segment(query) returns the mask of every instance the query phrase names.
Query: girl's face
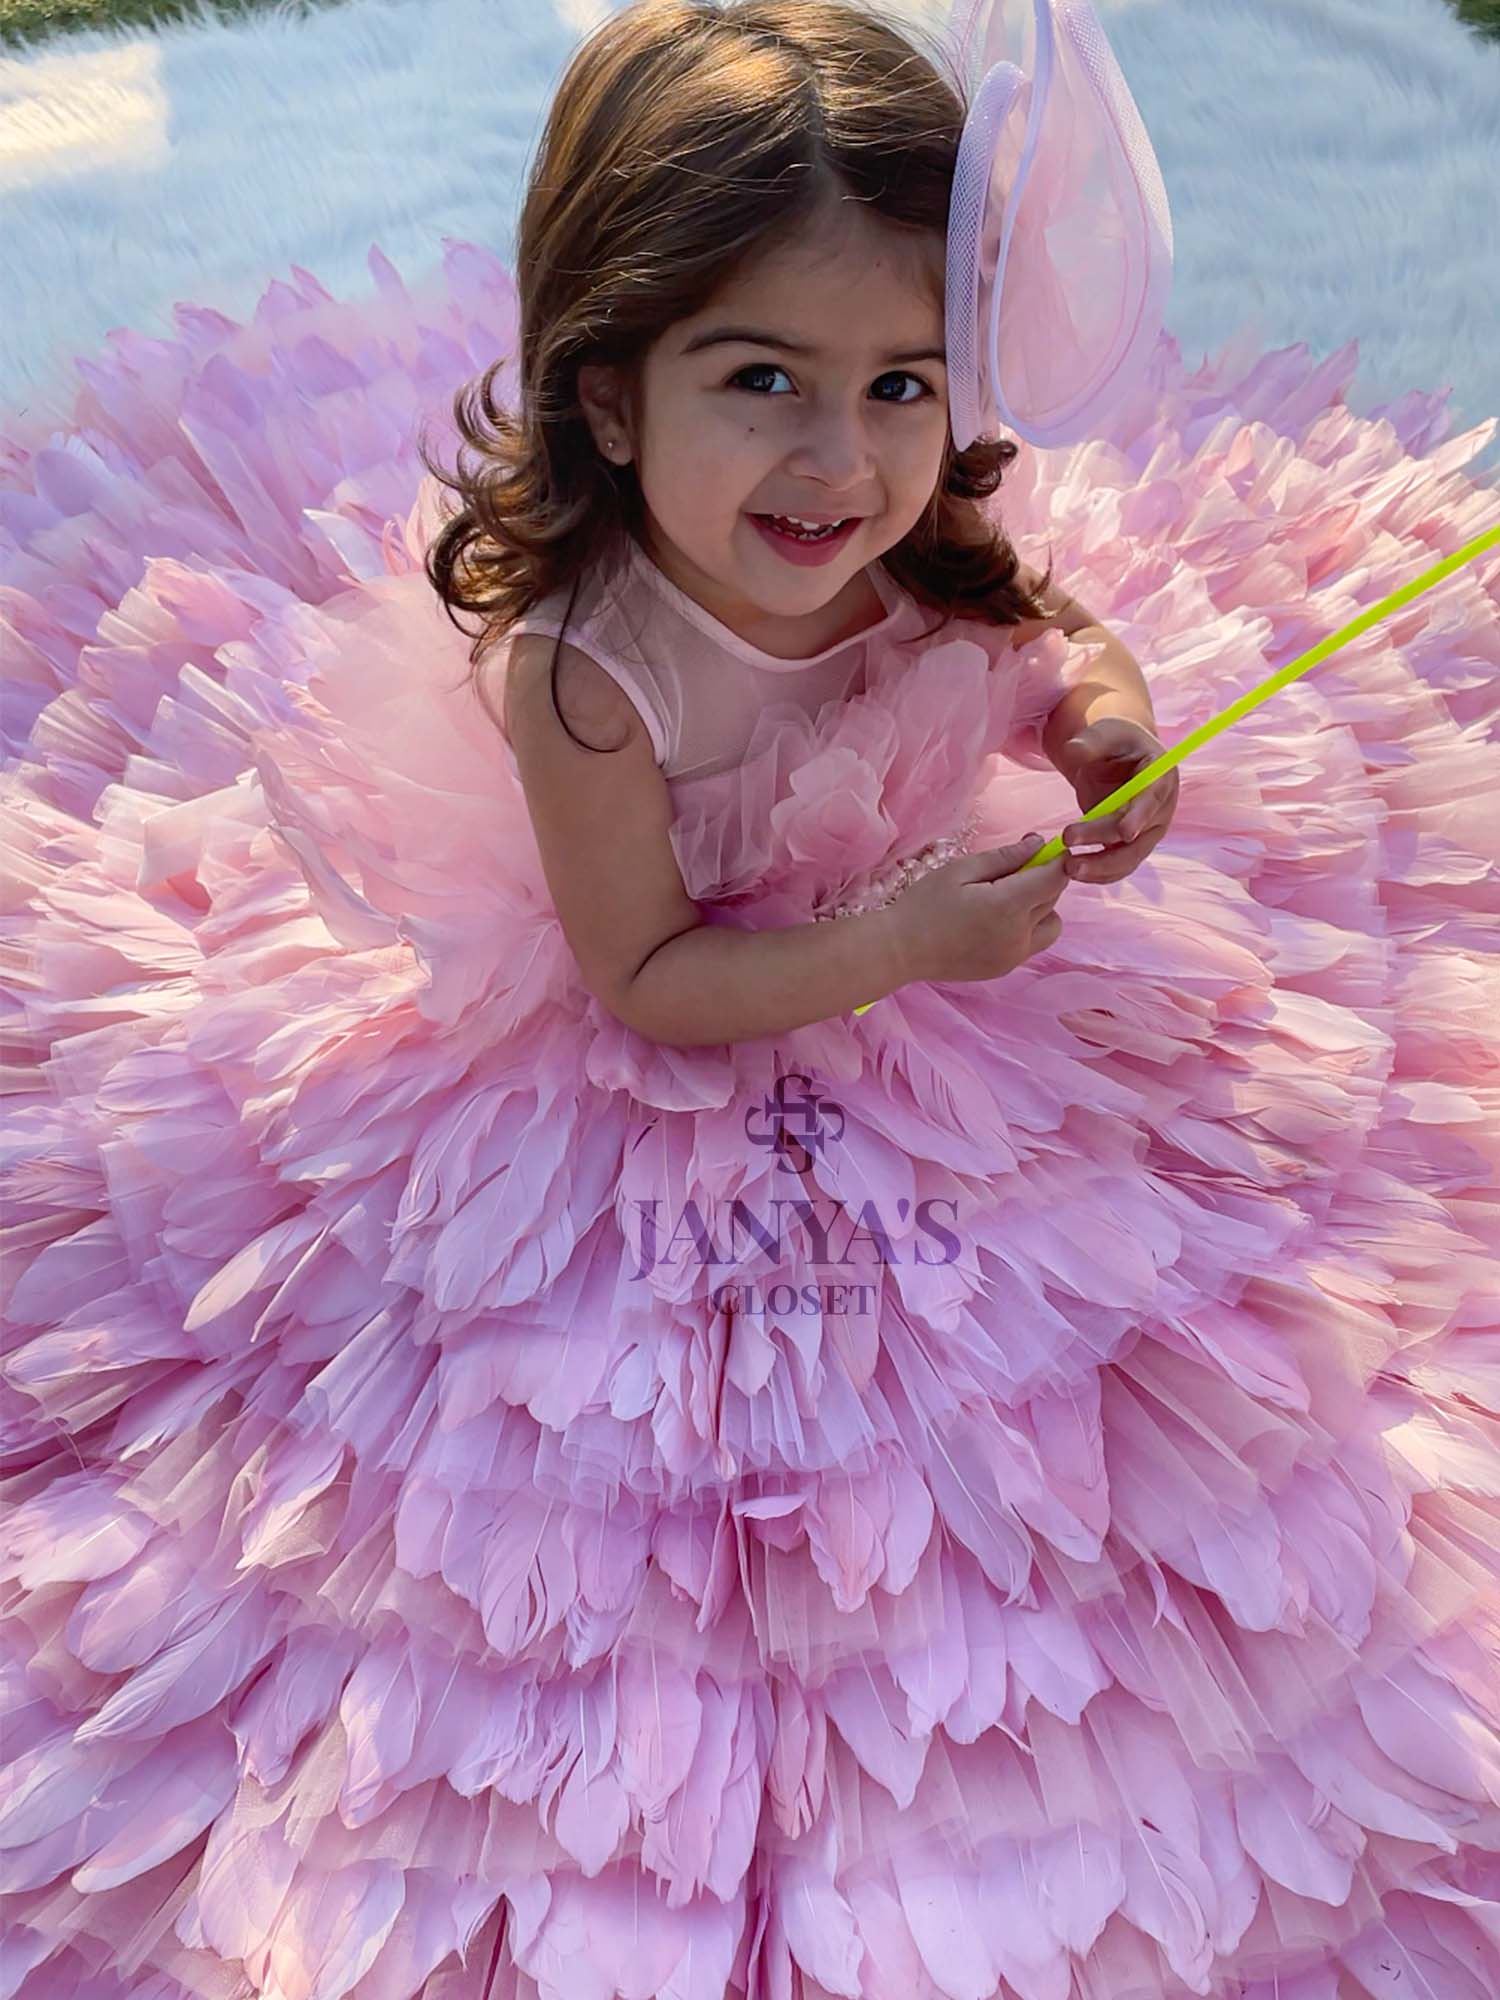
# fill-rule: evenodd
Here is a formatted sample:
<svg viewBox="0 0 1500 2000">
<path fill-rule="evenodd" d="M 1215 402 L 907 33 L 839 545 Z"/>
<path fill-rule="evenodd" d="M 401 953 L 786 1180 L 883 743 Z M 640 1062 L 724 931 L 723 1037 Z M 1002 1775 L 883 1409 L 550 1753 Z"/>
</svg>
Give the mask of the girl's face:
<svg viewBox="0 0 1500 2000">
<path fill-rule="evenodd" d="M 763 259 L 701 314 L 673 325 L 644 358 L 639 409 L 631 411 L 613 391 L 608 368 L 581 368 L 578 389 L 597 444 L 616 439 L 615 465 L 633 456 L 645 501 L 647 552 L 672 582 L 750 644 L 784 658 L 808 657 L 868 623 L 880 606 L 864 570 L 915 526 L 935 492 L 948 436 L 943 314 L 934 291 L 930 248 L 924 261 L 909 239 L 857 213 L 789 252 Z M 825 564 L 807 567 L 785 559 L 751 518 L 758 513 L 857 520 L 852 532 Z"/>
</svg>

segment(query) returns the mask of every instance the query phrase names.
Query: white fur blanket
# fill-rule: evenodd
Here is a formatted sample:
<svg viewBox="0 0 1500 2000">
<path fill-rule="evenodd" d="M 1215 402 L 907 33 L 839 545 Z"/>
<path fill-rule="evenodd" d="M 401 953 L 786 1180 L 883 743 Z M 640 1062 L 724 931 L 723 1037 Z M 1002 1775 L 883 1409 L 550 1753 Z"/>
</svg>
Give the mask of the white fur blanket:
<svg viewBox="0 0 1500 2000">
<path fill-rule="evenodd" d="M 119 324 L 168 334 L 172 302 L 186 298 L 246 317 L 268 279 L 298 262 L 342 297 L 370 294 L 366 252 L 377 241 L 410 283 L 436 262 L 443 236 L 467 237 L 509 254 L 518 197 L 551 89 L 576 37 L 601 16 L 592 0 L 353 0 L 305 18 L 274 11 L 228 25 L 205 16 L 158 32 L 90 32 L 26 55 L 0 58 L 0 407 L 62 409 L 74 382 L 71 360 Z M 1347 400 L 1363 414 L 1412 388 L 1451 388 L 1455 431 L 1500 412 L 1500 45 L 1482 39 L 1436 0 L 1095 0 L 1157 149 L 1173 212 L 1177 264 L 1168 320 L 1191 367 L 1246 327 L 1259 346 L 1304 342 L 1320 357 L 1358 338 L 1360 370 Z M 1495 440 L 1468 470 L 1488 485 L 1500 460 Z M 907 0 L 900 10 L 928 22 L 942 14 L 936 0 Z"/>
</svg>

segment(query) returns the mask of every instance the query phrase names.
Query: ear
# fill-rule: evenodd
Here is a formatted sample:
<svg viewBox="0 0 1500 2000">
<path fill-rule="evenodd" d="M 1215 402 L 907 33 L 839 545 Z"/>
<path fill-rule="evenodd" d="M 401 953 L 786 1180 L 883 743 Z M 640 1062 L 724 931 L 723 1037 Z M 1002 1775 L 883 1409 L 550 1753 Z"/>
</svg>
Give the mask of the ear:
<svg viewBox="0 0 1500 2000">
<path fill-rule="evenodd" d="M 629 402 L 617 368 L 609 364 L 591 363 L 579 367 L 577 379 L 578 397 L 596 444 L 602 452 L 608 439 L 623 440 L 633 445 L 633 431 Z"/>
</svg>

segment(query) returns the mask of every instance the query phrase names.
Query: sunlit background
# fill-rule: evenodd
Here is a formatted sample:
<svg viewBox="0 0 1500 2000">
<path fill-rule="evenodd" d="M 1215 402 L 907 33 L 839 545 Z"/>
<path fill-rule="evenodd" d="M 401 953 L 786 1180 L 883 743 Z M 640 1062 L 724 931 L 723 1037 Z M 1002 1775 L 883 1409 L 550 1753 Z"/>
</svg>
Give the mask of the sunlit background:
<svg viewBox="0 0 1500 2000">
<path fill-rule="evenodd" d="M 0 0 L 0 229 L 7 311 L 0 315 L 0 409 L 62 410 L 77 383 L 73 363 L 120 325 L 169 336 L 178 300 L 248 318 L 268 284 L 295 262 L 344 299 L 370 296 L 369 249 L 376 243 L 409 283 L 439 266 L 444 237 L 464 238 L 508 257 L 516 208 L 550 93 L 579 36 L 610 11 L 616 0 L 554 0 L 539 7 L 498 0 Z M 1500 0 L 1279 0 L 1094 0 L 1160 159 L 1177 242 L 1167 324 L 1191 369 L 1240 336 L 1266 350 L 1302 343 L 1320 360 L 1358 342 L 1357 373 L 1345 400 L 1362 415 L 1415 389 L 1450 389 L 1451 428 L 1468 429 L 1500 412 L 1500 211 L 1492 192 L 1500 149 Z M 887 0 L 894 14 L 939 27 L 949 0 Z M 1500 439 L 1470 464 L 1471 478 L 1500 478 Z"/>
</svg>

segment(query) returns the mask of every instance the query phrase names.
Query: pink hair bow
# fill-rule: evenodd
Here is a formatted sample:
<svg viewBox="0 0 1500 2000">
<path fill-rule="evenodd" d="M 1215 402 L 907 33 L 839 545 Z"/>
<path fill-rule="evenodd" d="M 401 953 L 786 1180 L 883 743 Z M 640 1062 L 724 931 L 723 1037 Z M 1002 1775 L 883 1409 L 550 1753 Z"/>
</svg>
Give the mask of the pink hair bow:
<svg viewBox="0 0 1500 2000">
<path fill-rule="evenodd" d="M 1166 195 L 1152 146 L 1092 7 L 1083 0 L 959 0 L 948 20 L 950 44 L 969 108 L 955 173 L 947 236 L 946 309 L 950 420 L 958 449 L 1005 426 L 1039 447 L 1066 444 L 1087 436 L 1141 378 L 1160 333 L 1172 272 L 1172 231 Z"/>
</svg>

